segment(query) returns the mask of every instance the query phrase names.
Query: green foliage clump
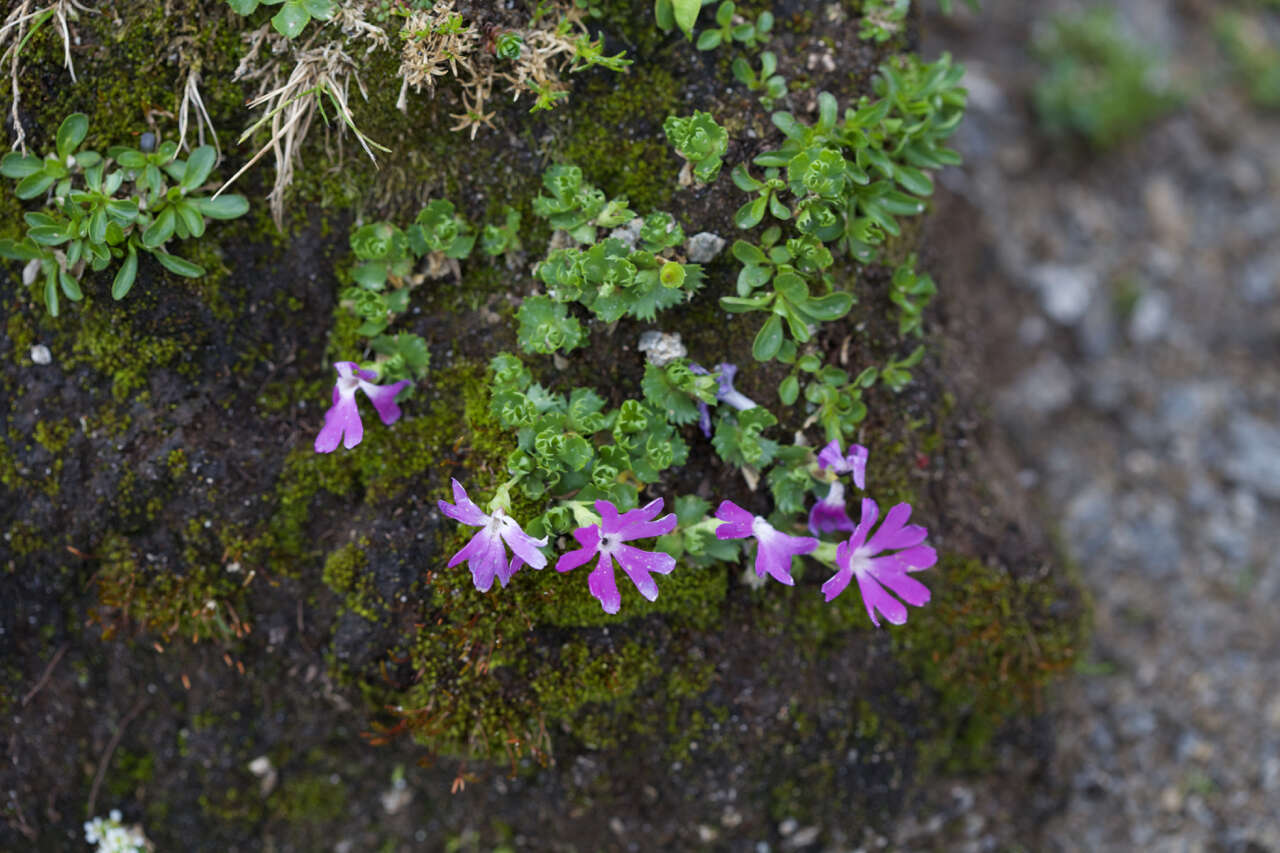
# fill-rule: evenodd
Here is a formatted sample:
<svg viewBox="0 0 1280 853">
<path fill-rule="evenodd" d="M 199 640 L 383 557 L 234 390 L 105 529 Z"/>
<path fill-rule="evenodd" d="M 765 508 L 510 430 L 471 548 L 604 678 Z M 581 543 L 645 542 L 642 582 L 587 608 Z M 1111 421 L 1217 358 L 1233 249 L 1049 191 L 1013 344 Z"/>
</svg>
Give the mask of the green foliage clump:
<svg viewBox="0 0 1280 853">
<path fill-rule="evenodd" d="M 589 388 L 575 388 L 568 395 L 552 392 L 535 382 L 518 357 L 505 353 L 495 356 L 491 364 L 494 374 L 490 410 L 502 427 L 516 432 L 517 448 L 506 461 L 512 487 L 517 486 L 530 498 L 571 495 L 578 505 L 606 497 L 623 510 L 637 506 L 638 485 L 656 482 L 662 471 L 685 462 L 689 448 L 661 411 L 639 400 L 628 399 L 615 409 L 605 409 L 605 400 Z M 573 509 L 561 506 L 545 514 L 545 528 L 560 533 L 573 528 Z"/>
<path fill-rule="evenodd" d="M 711 113 L 697 111 L 689 117 L 668 116 L 663 125 L 664 132 L 679 156 L 689 162 L 694 176 L 699 182 L 710 183 L 718 176 L 722 163 L 722 158 L 727 149 L 728 135 L 724 128 L 718 125 Z"/>
<path fill-rule="evenodd" d="M 760 13 L 755 21 L 746 20 L 738 15 L 735 3 L 730 0 L 723 0 L 717 8 L 715 18 L 716 28 L 702 31 L 696 43 L 697 49 L 705 51 L 737 42 L 749 49 L 754 49 L 768 41 L 774 22 L 774 16 L 767 10 Z"/>
<path fill-rule="evenodd" d="M 598 228 L 611 228 L 633 219 L 624 199 L 609 200 L 599 189 L 584 181 L 579 167 L 557 165 L 547 170 L 542 181 L 552 194 L 534 200 L 535 213 L 585 247 L 554 248 L 536 268 L 536 275 L 546 288 L 546 295 L 526 297 L 517 315 L 520 321 L 519 342 L 525 352 L 545 353 L 573 349 L 583 342 L 584 334 L 578 321 L 568 314 L 567 303 L 579 303 L 606 324 L 627 315 L 651 322 L 659 312 L 686 301 L 703 285 L 702 266 L 673 259 L 673 249 L 685 240 L 683 230 L 668 213 L 656 211 L 637 223 L 634 242 L 613 235 L 597 241 Z"/>
<path fill-rule="evenodd" d="M 55 149 L 42 158 L 12 151 L 0 158 L 0 174 L 18 180 L 16 195 L 25 201 L 45 197 L 44 210 L 24 213 L 27 231 L 22 240 L 0 239 L 0 257 L 26 262 L 22 280 L 29 286 L 42 281 L 44 302 L 51 316 L 59 314 L 59 292 L 73 302 L 83 298 L 80 282 L 86 269 L 101 272 L 113 261 L 123 258 L 112 285 L 112 298 L 123 299 L 136 281 L 139 251 L 151 253 L 162 266 L 178 275 L 193 278 L 205 275 L 203 267 L 164 251 L 169 240 L 204 236 L 207 219 L 234 219 L 249 210 L 245 197 L 231 194 L 215 197 L 200 195 L 217 159 L 213 146 L 198 146 L 186 160 L 178 158 L 178 144 L 168 139 L 149 152 L 114 145 L 105 156 L 81 147 L 89 131 L 89 118 L 79 112 L 66 117 L 57 131 Z"/>
<path fill-rule="evenodd" d="M 1106 149 L 1135 136 L 1143 127 L 1178 106 L 1184 97 L 1165 79 L 1169 69 L 1154 52 L 1127 35 L 1114 9 L 1098 7 L 1079 14 L 1058 16 L 1033 41 L 1033 52 L 1046 68 L 1034 90 L 1034 103 L 1043 129 L 1052 136 L 1080 136 L 1096 149 Z"/>
</svg>

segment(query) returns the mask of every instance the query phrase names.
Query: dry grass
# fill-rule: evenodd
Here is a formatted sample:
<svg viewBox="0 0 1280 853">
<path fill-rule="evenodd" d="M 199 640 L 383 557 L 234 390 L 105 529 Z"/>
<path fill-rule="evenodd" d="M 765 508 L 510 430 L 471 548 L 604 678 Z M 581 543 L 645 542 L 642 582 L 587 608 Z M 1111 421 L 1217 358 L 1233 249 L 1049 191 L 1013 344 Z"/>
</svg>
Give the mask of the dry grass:
<svg viewBox="0 0 1280 853">
<path fill-rule="evenodd" d="M 45 23 L 52 21 L 62 38 L 65 66 L 69 72 L 73 83 L 77 82 L 71 54 L 71 37 L 69 21 L 76 19 L 79 13 L 92 14 L 96 11 L 79 4 L 76 0 L 58 0 L 48 5 L 33 10 L 34 0 L 20 0 L 10 11 L 0 26 L 0 46 L 5 47 L 0 57 L 0 65 L 7 64 L 9 68 L 12 96 L 10 110 L 15 135 L 15 139 L 12 147 L 26 153 L 25 130 L 20 119 L 20 95 L 19 78 L 21 53 L 27 42 Z"/>
</svg>

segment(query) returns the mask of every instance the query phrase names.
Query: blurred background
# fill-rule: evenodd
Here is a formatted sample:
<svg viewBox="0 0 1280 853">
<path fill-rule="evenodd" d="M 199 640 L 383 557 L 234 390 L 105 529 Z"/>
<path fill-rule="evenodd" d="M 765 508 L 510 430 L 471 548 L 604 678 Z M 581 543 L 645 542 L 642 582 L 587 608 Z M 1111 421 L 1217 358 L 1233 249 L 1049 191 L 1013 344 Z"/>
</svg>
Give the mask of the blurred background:
<svg viewBox="0 0 1280 853">
<path fill-rule="evenodd" d="M 988 776 L 944 784 L 899 833 L 903 849 L 1280 852 L 1280 403 L 1280 3 L 1275 0 L 1124 0 L 1107 6 L 1044 0 L 983 0 L 980 12 L 961 7 L 948 17 L 929 4 L 925 56 L 948 51 L 966 66 L 971 107 L 956 142 L 966 164 L 944 176 L 930 270 L 949 297 L 945 322 L 966 328 L 964 360 L 990 400 L 992 427 L 1012 439 L 1017 485 L 1055 528 L 1061 548 L 1094 597 L 1095 630 L 1076 677 L 1048 702 L 1049 723 L 1008 746 Z"/>
</svg>

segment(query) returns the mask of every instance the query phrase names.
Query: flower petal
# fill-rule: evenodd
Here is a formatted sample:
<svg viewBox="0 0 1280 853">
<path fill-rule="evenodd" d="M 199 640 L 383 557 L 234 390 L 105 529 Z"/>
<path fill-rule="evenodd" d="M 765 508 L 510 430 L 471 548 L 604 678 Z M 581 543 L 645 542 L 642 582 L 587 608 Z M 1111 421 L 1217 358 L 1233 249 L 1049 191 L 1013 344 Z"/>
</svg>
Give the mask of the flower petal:
<svg viewBox="0 0 1280 853">
<path fill-rule="evenodd" d="M 624 515 L 616 532 L 622 541 L 658 537 L 671 532 L 677 526 L 677 517 L 670 513 L 656 520 L 652 520 L 662 509 L 663 501 L 660 497 L 639 510 L 634 510 Z M 638 516 L 632 515 L 639 512 Z"/>
<path fill-rule="evenodd" d="M 848 515 L 845 504 L 845 491 L 842 483 L 838 480 L 831 483 L 827 496 L 815 503 L 811 510 L 809 518 L 809 529 L 815 535 L 821 533 L 841 531 L 851 533 L 856 527 Z"/>
<path fill-rule="evenodd" d="M 877 554 L 896 547 L 904 547 L 893 544 L 900 539 L 910 540 L 912 535 L 902 536 L 903 529 L 911 514 L 911 506 L 907 503 L 900 503 L 890 508 L 880 527 L 865 545 L 872 554 Z M 907 540 L 905 544 L 916 544 Z"/>
<path fill-rule="evenodd" d="M 926 545 L 917 545 L 892 555 L 900 568 L 905 571 L 918 571 L 930 568 L 937 563 L 937 553 L 933 547 Z"/>
<path fill-rule="evenodd" d="M 861 445 L 851 445 L 845 460 L 847 469 L 850 473 L 855 484 L 859 490 L 865 490 L 865 475 L 866 467 L 869 456 L 869 451 Z"/>
<path fill-rule="evenodd" d="M 856 576 L 867 612 L 873 624 L 880 627 L 875 613 L 877 609 L 891 624 L 898 625 L 905 624 L 907 617 L 906 607 L 886 591 L 881 586 L 869 573 L 861 573 Z"/>
<path fill-rule="evenodd" d="M 853 572 L 845 568 L 841 568 L 821 588 L 827 602 L 832 601 L 843 592 L 853 578 Z"/>
<path fill-rule="evenodd" d="M 598 554 L 598 547 L 584 547 L 584 548 L 566 552 L 560 555 L 555 566 L 556 571 L 561 572 L 570 571 L 588 562 Z"/>
<path fill-rule="evenodd" d="M 391 425 L 401 417 L 401 409 L 395 401 L 397 395 L 402 389 L 410 384 L 409 380 L 402 380 L 393 384 L 384 386 L 376 385 L 366 381 L 361 381 L 359 386 L 365 393 L 373 404 L 380 418 L 385 425 Z"/>
<path fill-rule="evenodd" d="M 511 577 L 523 567 L 526 563 L 517 555 L 512 557 L 511 561 L 505 568 L 501 568 L 496 571 L 496 576 L 503 588 L 505 588 Z"/>
<path fill-rule="evenodd" d="M 655 601 L 658 595 L 658 588 L 650 573 L 669 574 L 675 568 L 675 559 L 667 554 L 659 552 L 648 552 L 626 545 L 619 545 L 613 555 L 639 591 L 648 601 Z"/>
<path fill-rule="evenodd" d="M 323 453 L 332 452 L 342 440 L 346 449 L 351 449 L 360 443 L 363 432 L 358 410 L 354 398 L 339 397 L 332 407 L 326 412 L 324 424 L 314 443 L 314 450 Z"/>
<path fill-rule="evenodd" d="M 878 517 L 878 507 L 875 501 L 869 498 L 863 498 L 861 505 L 861 513 L 860 520 L 849 540 L 850 552 L 863 547 L 870 532 Z"/>
<path fill-rule="evenodd" d="M 752 526 L 754 515 L 730 501 L 726 500 L 719 505 L 713 517 L 725 522 L 716 528 L 716 537 L 721 540 L 747 537 L 752 535 Z"/>
<path fill-rule="evenodd" d="M 536 539 L 524 532 L 518 523 L 498 510 L 501 514 L 502 526 L 500 535 L 513 552 L 529 565 L 536 569 L 540 569 L 546 566 L 546 556 L 539 549 L 547 544 L 547 538 Z"/>
<path fill-rule="evenodd" d="M 829 468 L 834 470 L 838 473 L 842 473 L 844 469 L 845 461 L 844 457 L 841 452 L 838 440 L 832 440 L 817 454 L 817 458 L 820 469 L 825 470 Z"/>
<path fill-rule="evenodd" d="M 589 575 L 588 584 L 591 595 L 600 601 L 605 613 L 615 614 L 620 610 L 621 597 L 616 584 L 611 560 L 608 554 L 601 554 L 596 567 Z"/>
<path fill-rule="evenodd" d="M 872 568 L 870 573 L 875 579 L 888 588 L 906 603 L 915 606 L 921 606 L 930 601 L 930 590 L 898 567 L 894 557 L 876 559 L 871 561 Z"/>
<path fill-rule="evenodd" d="M 483 527 L 472 538 L 465 547 L 455 554 L 448 564 L 450 568 L 466 560 L 472 573 L 474 586 L 481 592 L 488 592 L 497 573 L 508 568 L 506 553 L 501 538 Z"/>
<path fill-rule="evenodd" d="M 438 502 L 439 509 L 447 516 L 463 524 L 473 526 L 483 526 L 489 523 L 490 516 L 482 512 L 477 505 L 470 500 L 465 490 L 456 479 L 451 479 L 454 501 L 456 505 L 452 505 L 442 500 Z"/>
</svg>

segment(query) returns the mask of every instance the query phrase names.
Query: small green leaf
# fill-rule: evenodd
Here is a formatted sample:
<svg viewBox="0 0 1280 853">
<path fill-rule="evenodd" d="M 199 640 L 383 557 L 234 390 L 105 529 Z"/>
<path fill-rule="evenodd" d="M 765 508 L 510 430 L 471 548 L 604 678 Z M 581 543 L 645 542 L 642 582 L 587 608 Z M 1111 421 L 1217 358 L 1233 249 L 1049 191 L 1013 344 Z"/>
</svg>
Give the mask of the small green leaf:
<svg viewBox="0 0 1280 853">
<path fill-rule="evenodd" d="M 66 117 L 59 127 L 56 136 L 56 149 L 60 160 L 65 161 L 73 154 L 86 137 L 89 125 L 88 117 L 82 113 L 74 113 Z"/>
<path fill-rule="evenodd" d="M 795 403 L 799 393 L 799 384 L 796 376 L 793 374 L 786 377 L 778 387 L 778 393 L 780 401 L 785 405 L 789 406 Z"/>
<path fill-rule="evenodd" d="M 672 0 L 672 9 L 675 22 L 687 36 L 691 36 L 693 27 L 696 22 L 702 4 L 701 0 Z"/>
<path fill-rule="evenodd" d="M 28 200 L 34 198 L 44 193 L 55 181 L 56 177 L 45 172 L 41 171 L 29 175 L 21 180 L 16 187 L 15 192 L 19 199 Z"/>
<path fill-rule="evenodd" d="M 205 269 L 191 262 L 176 256 L 154 249 L 152 253 L 164 268 L 178 275 L 190 278 L 196 278 L 205 275 Z"/>
<path fill-rule="evenodd" d="M 44 161 L 34 156 L 21 154 L 17 152 L 7 152 L 0 160 L 0 173 L 6 177 L 18 179 L 24 178 L 43 170 Z"/>
<path fill-rule="evenodd" d="M 47 308 L 51 316 L 55 317 L 59 316 L 59 304 L 57 282 L 57 277 L 54 271 L 51 269 L 45 280 L 44 294 Z"/>
<path fill-rule="evenodd" d="M 195 149 L 187 159 L 179 186 L 186 191 L 191 191 L 203 184 L 208 177 L 213 167 L 216 157 L 215 148 L 210 145 L 204 145 Z"/>
<path fill-rule="evenodd" d="M 125 260 L 116 274 L 111 291 L 113 299 L 120 300 L 129 292 L 135 282 L 138 264 L 138 258 L 136 250 L 131 246 Z"/>
<path fill-rule="evenodd" d="M 286 0 L 278 13 L 270 19 L 273 27 L 282 35 L 289 39 L 296 38 L 302 31 L 310 20 L 310 14 L 301 0 Z"/>
<path fill-rule="evenodd" d="M 172 236 L 176 226 L 176 215 L 173 207 L 165 207 L 151 224 L 142 234 L 142 242 L 145 247 L 151 249 L 161 246 Z"/>
<path fill-rule="evenodd" d="M 777 354 L 783 339 L 782 323 L 778 315 L 774 314 L 769 317 L 757 334 L 753 342 L 752 353 L 755 359 L 762 362 L 769 361 Z"/>
<path fill-rule="evenodd" d="M 254 12 L 257 8 L 259 4 L 259 0 L 228 0 L 229 5 L 233 11 L 241 15 L 248 15 Z"/>
<path fill-rule="evenodd" d="M 64 270 L 59 269 L 58 274 L 60 285 L 63 292 L 71 301 L 80 301 L 83 297 L 82 292 L 77 281 Z"/>
</svg>

